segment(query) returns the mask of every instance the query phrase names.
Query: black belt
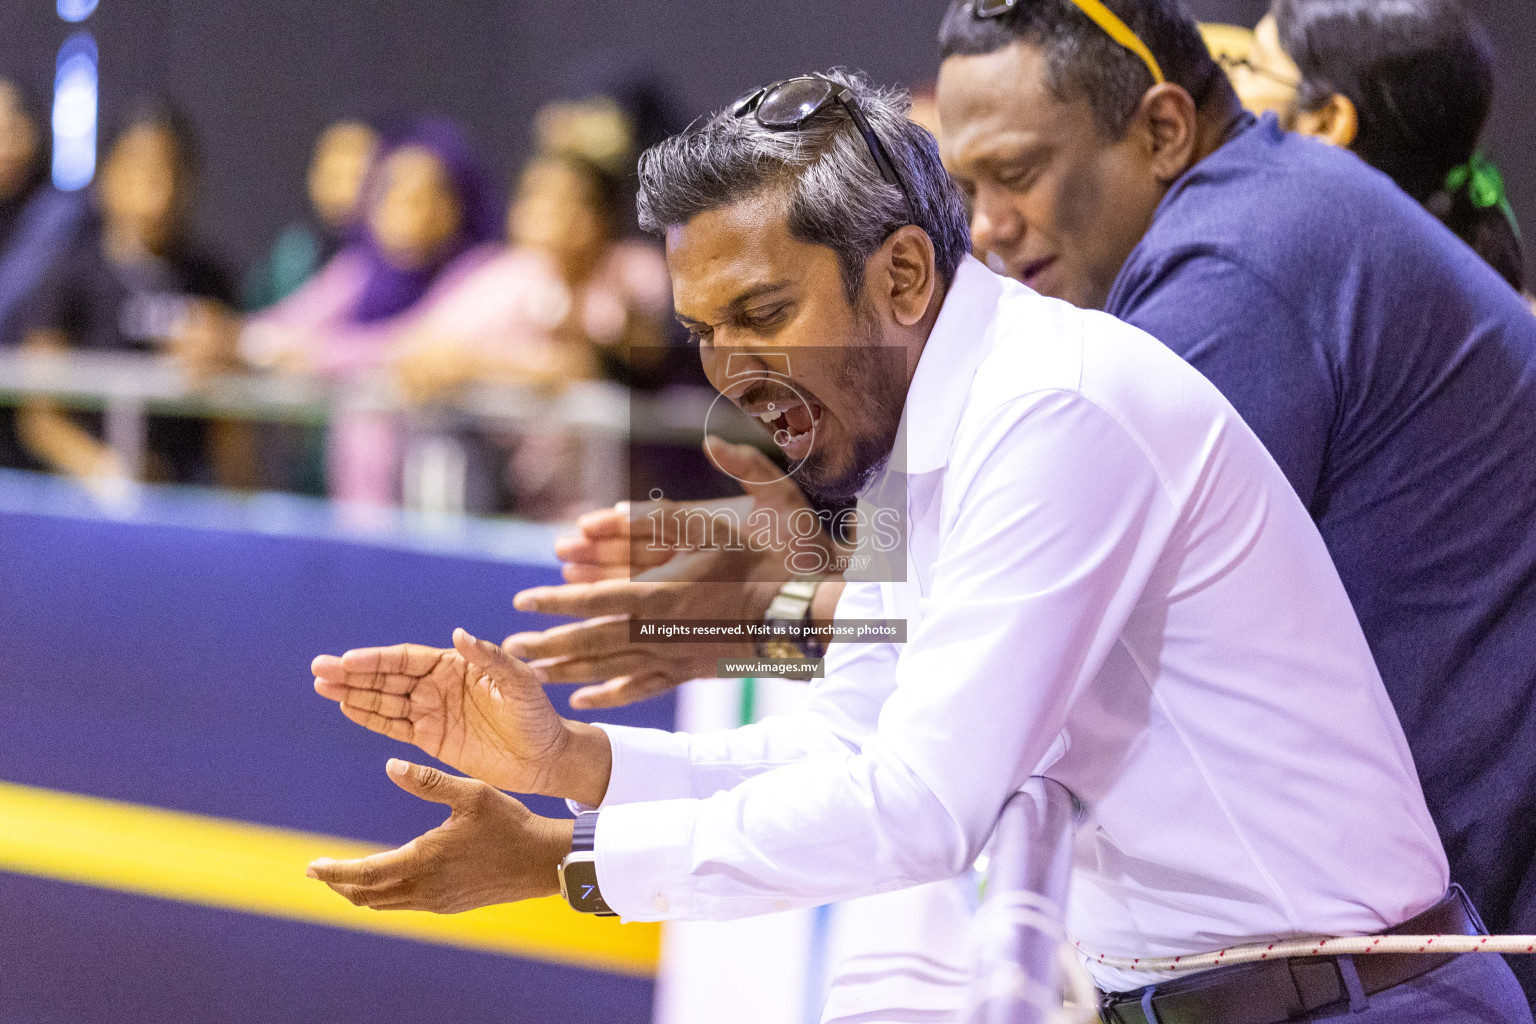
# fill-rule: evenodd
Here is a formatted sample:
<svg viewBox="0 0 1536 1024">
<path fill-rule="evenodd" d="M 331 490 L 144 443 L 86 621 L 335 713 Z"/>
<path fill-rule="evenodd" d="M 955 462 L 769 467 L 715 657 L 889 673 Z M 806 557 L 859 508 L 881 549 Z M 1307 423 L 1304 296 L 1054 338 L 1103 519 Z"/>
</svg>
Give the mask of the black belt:
<svg viewBox="0 0 1536 1024">
<path fill-rule="evenodd" d="M 1151 987 L 1150 1005 L 1154 1016 L 1146 1014 L 1147 990 L 1102 996 L 1101 1017 L 1109 1024 L 1281 1024 L 1351 998 L 1345 971 L 1354 970 L 1364 995 L 1374 995 L 1428 973 L 1455 958 L 1459 954 L 1381 953 L 1367 955 L 1299 957 L 1223 967 Z M 1453 886 L 1446 898 L 1424 912 L 1382 934 L 1475 935 L 1486 934 L 1460 887 Z"/>
</svg>

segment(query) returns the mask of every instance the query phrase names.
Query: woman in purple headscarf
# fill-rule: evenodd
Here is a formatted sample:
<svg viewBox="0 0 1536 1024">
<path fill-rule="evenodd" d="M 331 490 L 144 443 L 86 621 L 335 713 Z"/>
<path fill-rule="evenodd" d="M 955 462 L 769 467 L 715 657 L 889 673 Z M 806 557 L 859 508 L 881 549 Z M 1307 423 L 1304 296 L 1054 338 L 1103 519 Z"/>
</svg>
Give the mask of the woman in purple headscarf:
<svg viewBox="0 0 1536 1024">
<path fill-rule="evenodd" d="M 256 365 L 347 380 L 367 375 L 382 365 L 394 343 L 412 327 L 416 314 L 499 251 L 492 243 L 500 231 L 499 205 L 486 175 L 458 129 L 448 121 L 432 118 L 419 120 L 404 131 L 387 136 L 365 187 L 359 236 L 298 292 L 248 323 L 240 341 L 244 356 Z M 392 416 L 349 412 L 333 421 L 326 470 L 333 498 L 386 504 L 395 500 L 399 489 L 400 431 Z"/>
</svg>

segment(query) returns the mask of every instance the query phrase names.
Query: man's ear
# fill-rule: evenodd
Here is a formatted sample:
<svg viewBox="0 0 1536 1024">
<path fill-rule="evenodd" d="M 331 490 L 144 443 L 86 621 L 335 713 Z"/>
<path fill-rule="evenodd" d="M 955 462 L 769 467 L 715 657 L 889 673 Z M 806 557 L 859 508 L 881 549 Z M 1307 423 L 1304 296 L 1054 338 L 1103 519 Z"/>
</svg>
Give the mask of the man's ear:
<svg viewBox="0 0 1536 1024">
<path fill-rule="evenodd" d="M 1309 111 L 1298 111 L 1294 128 L 1298 133 L 1318 138 L 1340 148 L 1349 148 L 1358 136 L 1359 125 L 1357 109 L 1351 100 L 1339 93 L 1332 93 L 1321 106 Z"/>
<path fill-rule="evenodd" d="M 937 287 L 936 250 L 926 231 L 914 225 L 907 225 L 892 234 L 883 245 L 884 264 L 888 267 L 886 282 L 893 315 L 899 324 L 907 328 L 918 323 L 926 314 Z"/>
<path fill-rule="evenodd" d="M 1144 134 L 1153 172 L 1160 182 L 1171 184 L 1194 164 L 1198 153 L 1199 135 L 1196 105 L 1190 94 L 1180 86 L 1170 83 L 1162 83 L 1147 91 L 1143 96 L 1137 112 L 1135 124 Z"/>
</svg>

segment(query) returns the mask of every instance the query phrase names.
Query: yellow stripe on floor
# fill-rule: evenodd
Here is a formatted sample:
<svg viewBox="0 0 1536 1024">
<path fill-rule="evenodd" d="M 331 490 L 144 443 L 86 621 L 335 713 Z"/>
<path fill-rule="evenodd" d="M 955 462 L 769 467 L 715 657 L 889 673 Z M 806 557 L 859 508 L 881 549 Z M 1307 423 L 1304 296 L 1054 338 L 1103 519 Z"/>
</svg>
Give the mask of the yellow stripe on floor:
<svg viewBox="0 0 1536 1024">
<path fill-rule="evenodd" d="M 658 925 L 620 923 L 577 913 L 557 897 L 445 916 L 418 912 L 380 912 L 354 906 L 304 873 L 307 864 L 321 855 L 343 860 L 375 853 L 384 848 L 351 840 L 0 782 L 0 870 L 236 911 L 645 977 L 655 975 L 661 933 Z"/>
</svg>

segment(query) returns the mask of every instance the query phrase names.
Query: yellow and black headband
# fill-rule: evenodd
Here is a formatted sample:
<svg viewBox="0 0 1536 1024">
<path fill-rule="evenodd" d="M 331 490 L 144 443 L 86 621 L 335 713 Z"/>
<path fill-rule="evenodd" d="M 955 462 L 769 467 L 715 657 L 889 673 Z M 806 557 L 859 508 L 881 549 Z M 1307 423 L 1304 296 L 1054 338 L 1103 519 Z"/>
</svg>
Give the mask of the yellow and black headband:
<svg viewBox="0 0 1536 1024">
<path fill-rule="evenodd" d="M 1100 0 L 1070 0 L 1089 18 L 1117 43 L 1135 55 L 1145 64 L 1152 76 L 1155 84 L 1163 84 L 1166 79 L 1156 59 L 1147 45 L 1131 30 L 1129 26 Z M 973 16 L 979 19 L 991 19 L 1003 16 L 1027 0 L 972 0 L 971 8 Z"/>
</svg>

